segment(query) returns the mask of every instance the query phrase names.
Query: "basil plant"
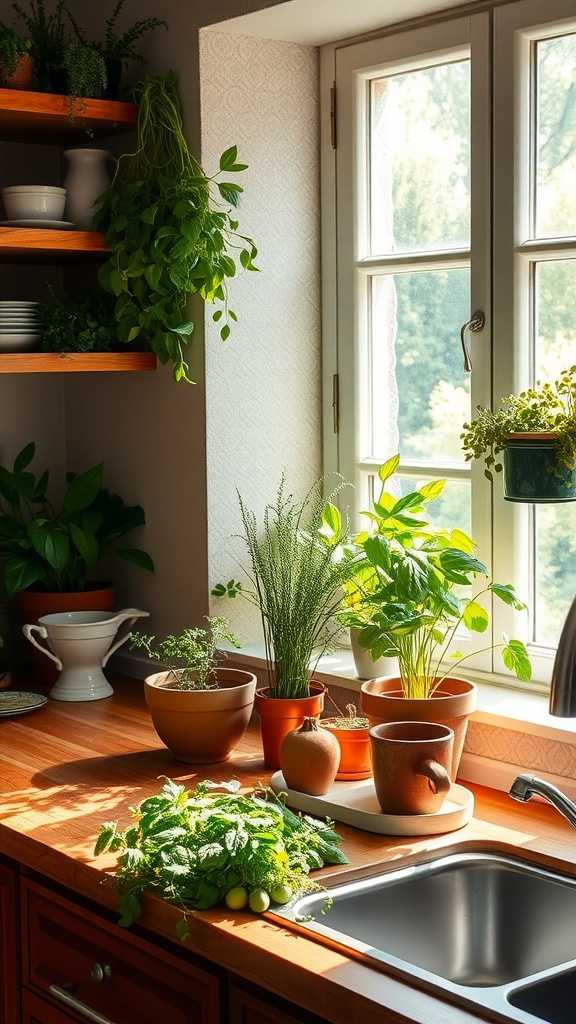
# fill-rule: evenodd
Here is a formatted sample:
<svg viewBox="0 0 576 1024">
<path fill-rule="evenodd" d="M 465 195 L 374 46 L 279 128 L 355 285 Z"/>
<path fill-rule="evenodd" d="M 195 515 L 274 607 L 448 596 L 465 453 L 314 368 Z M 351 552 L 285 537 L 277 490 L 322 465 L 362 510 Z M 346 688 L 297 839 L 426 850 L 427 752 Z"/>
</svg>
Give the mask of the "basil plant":
<svg viewBox="0 0 576 1024">
<path fill-rule="evenodd" d="M 359 642 L 376 659 L 383 656 L 398 657 L 404 696 L 408 698 L 428 698 L 457 665 L 484 651 L 499 649 L 505 666 L 524 682 L 531 678 L 531 665 L 524 643 L 503 635 L 499 642 L 479 643 L 478 649 L 467 653 L 453 651 L 453 642 L 460 633 L 485 634 L 489 626 L 489 614 L 481 600 L 483 596 L 493 597 L 519 611 L 526 608 L 511 585 L 490 581 L 487 568 L 475 555 L 475 542 L 460 529 L 447 530 L 433 527 L 426 517 L 427 506 L 442 495 L 445 480 L 434 480 L 398 498 L 386 487 L 397 468 L 400 456 L 394 456 L 380 468 L 381 493 L 370 509 L 362 514 L 370 520 L 370 529 L 354 537 L 358 554 L 354 579 L 347 584 L 346 610 L 340 618 L 346 625 L 359 628 Z"/>
</svg>

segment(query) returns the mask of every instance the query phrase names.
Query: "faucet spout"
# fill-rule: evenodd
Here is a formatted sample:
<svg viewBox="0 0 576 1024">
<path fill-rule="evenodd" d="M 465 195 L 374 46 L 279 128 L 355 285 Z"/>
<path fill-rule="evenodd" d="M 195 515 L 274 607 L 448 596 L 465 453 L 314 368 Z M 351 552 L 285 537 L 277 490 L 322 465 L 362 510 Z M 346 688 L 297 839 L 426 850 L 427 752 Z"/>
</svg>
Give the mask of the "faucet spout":
<svg viewBox="0 0 576 1024">
<path fill-rule="evenodd" d="M 527 802 L 535 795 L 539 795 L 553 806 L 569 823 L 572 827 L 576 829 L 576 804 L 567 797 L 562 791 L 552 784 L 529 774 L 520 774 L 514 781 L 509 792 L 510 796 L 515 800 L 521 802 Z"/>
</svg>

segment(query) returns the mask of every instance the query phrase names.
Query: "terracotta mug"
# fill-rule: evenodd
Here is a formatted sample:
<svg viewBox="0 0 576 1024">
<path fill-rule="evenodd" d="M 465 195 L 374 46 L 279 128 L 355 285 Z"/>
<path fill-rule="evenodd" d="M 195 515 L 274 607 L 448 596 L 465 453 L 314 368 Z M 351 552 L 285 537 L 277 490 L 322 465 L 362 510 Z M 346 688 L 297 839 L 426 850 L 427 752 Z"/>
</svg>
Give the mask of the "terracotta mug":
<svg viewBox="0 0 576 1024">
<path fill-rule="evenodd" d="M 452 761 L 454 731 L 445 725 L 423 722 L 394 722 L 375 726 L 370 731 L 374 780 L 377 795 L 382 811 L 391 814 L 427 814 L 438 810 L 450 788 L 450 768 Z"/>
</svg>

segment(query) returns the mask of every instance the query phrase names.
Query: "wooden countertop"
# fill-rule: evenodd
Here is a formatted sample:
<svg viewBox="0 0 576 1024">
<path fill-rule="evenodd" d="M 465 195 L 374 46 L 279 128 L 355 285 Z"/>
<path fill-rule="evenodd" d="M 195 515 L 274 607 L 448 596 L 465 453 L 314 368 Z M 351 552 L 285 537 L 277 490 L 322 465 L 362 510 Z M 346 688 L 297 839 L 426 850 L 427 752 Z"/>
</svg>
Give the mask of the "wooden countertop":
<svg viewBox="0 0 576 1024">
<path fill-rule="evenodd" d="M 197 773 L 177 763 L 157 739 L 144 705 L 141 682 L 124 679 L 115 681 L 116 695 L 106 700 L 82 704 L 50 703 L 46 708 L 20 718 L 0 720 L 0 852 L 108 909 L 115 909 L 117 898 L 106 874 L 115 861 L 111 856 L 93 858 L 93 845 L 100 823 L 117 817 L 123 825 L 129 820 L 128 807 L 157 790 L 162 774 L 191 785 L 199 778 L 239 778 L 246 786 L 267 779 L 256 736 L 249 734 L 231 762 Z M 384 1024 L 471 1024 L 483 1018 L 443 1001 L 275 923 L 272 918 L 217 910 L 192 915 L 188 949 L 336 1024 L 351 1024 L 367 1020 Z M 516 805 L 504 794 L 473 786 L 476 797 L 476 817 L 460 832 L 432 838 L 400 840 L 375 836 L 339 825 L 350 866 L 323 871 L 324 881 L 356 869 L 427 858 L 434 849 L 487 848 L 525 856 L 576 875 L 576 845 L 573 832 L 554 811 L 543 804 Z M 152 896 L 146 901 L 142 927 L 173 942 L 178 911 Z"/>
</svg>

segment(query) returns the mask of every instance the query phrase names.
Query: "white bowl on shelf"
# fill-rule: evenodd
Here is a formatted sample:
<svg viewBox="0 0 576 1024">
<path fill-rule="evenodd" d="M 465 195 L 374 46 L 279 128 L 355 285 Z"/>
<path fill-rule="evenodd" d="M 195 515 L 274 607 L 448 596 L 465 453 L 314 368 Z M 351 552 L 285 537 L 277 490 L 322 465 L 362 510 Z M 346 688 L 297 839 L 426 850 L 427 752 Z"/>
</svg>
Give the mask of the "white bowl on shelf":
<svg viewBox="0 0 576 1024">
<path fill-rule="evenodd" d="M 2 196 L 5 209 L 8 220 L 36 219 L 41 220 L 61 220 L 63 215 L 66 201 L 66 190 L 48 186 L 10 186 L 2 189 Z"/>
<path fill-rule="evenodd" d="M 0 333 L 0 352 L 12 352 L 29 350 L 35 348 L 39 340 L 40 334 L 30 334 L 14 333 L 6 334 Z"/>
</svg>

